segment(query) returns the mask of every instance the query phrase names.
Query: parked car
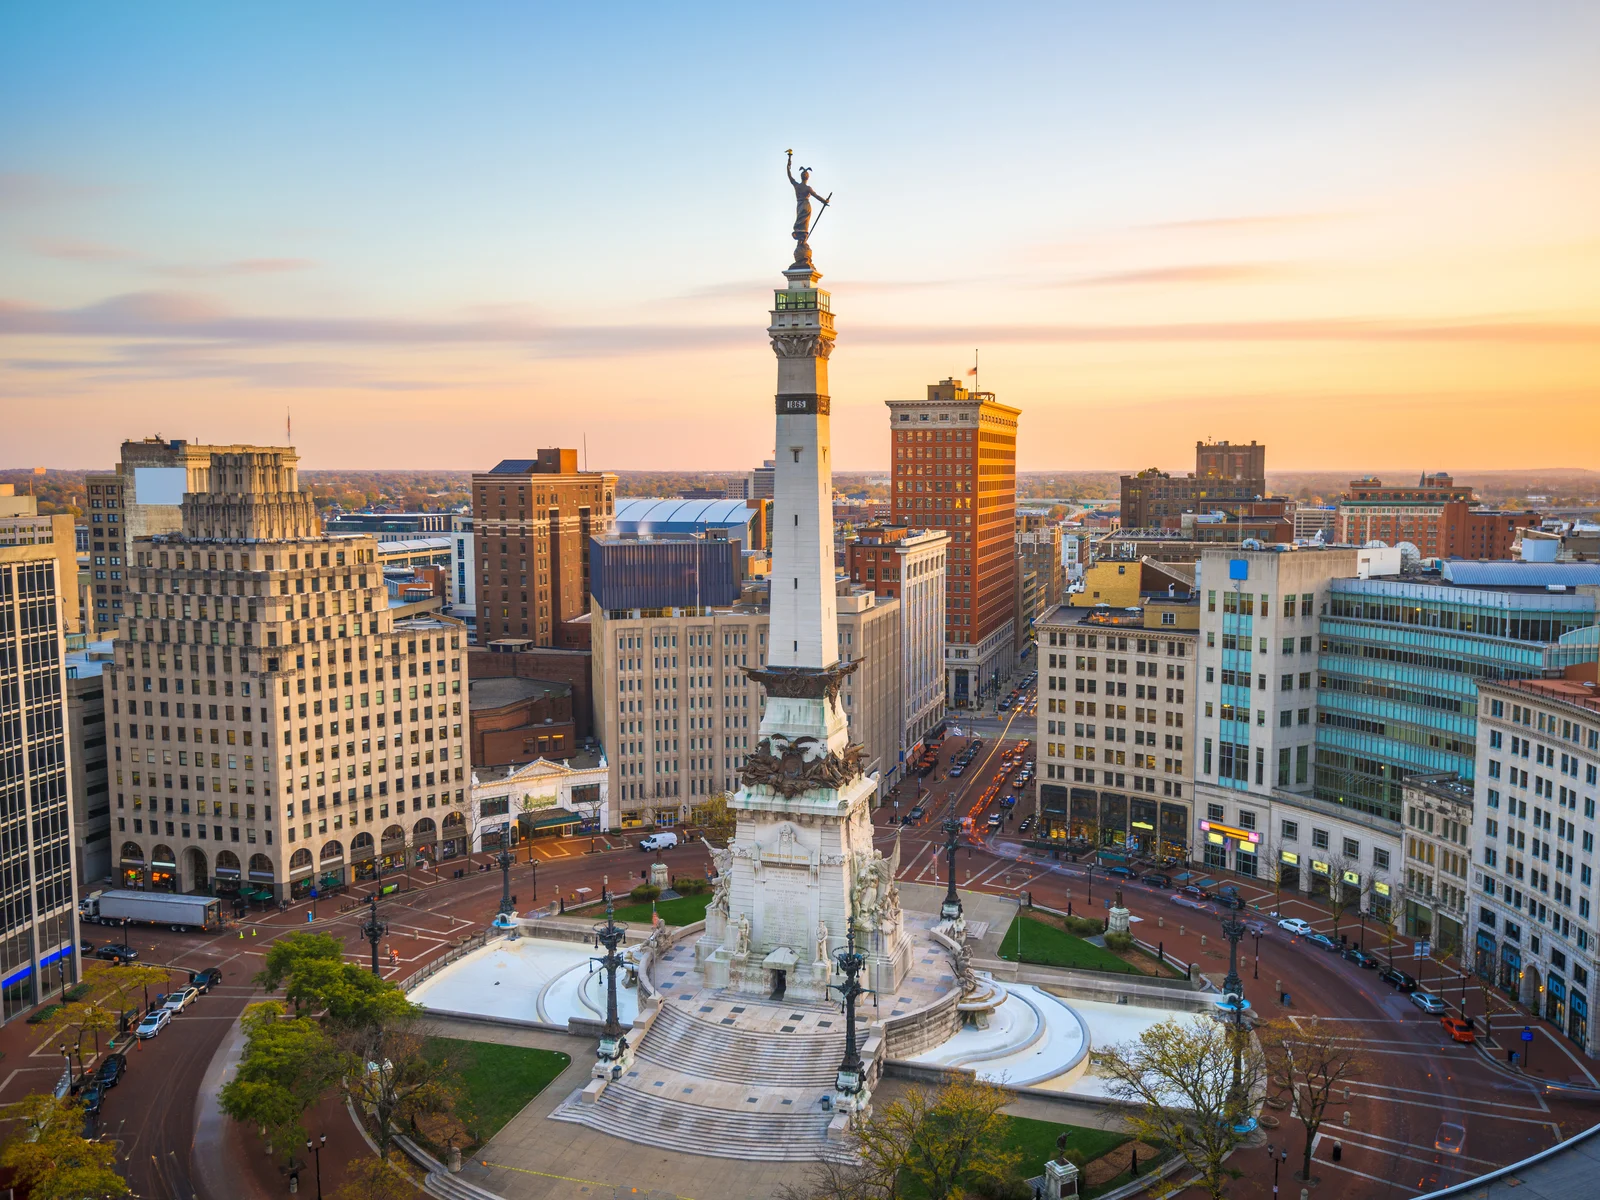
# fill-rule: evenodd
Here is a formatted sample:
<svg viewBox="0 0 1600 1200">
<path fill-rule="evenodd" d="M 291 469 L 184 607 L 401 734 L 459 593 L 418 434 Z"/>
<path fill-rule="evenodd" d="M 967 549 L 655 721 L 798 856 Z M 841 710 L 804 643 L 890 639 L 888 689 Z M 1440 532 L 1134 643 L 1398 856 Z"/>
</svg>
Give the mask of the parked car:
<svg viewBox="0 0 1600 1200">
<path fill-rule="evenodd" d="M 1355 947 L 1349 947 L 1342 951 L 1341 957 L 1356 964 L 1365 969 L 1376 969 L 1379 965 L 1378 959 Z"/>
<path fill-rule="evenodd" d="M 94 1079 L 103 1089 L 115 1087 L 127 1070 L 127 1056 L 120 1052 L 114 1052 L 107 1055 L 101 1062 L 95 1073 Z"/>
<path fill-rule="evenodd" d="M 908 820 L 913 822 L 921 820 L 925 811 L 923 807 L 919 805 L 912 808 L 908 814 Z"/>
<path fill-rule="evenodd" d="M 79 953 L 85 955 L 92 954 L 96 948 L 93 942 L 86 939 L 80 939 L 79 944 Z"/>
<path fill-rule="evenodd" d="M 1388 983 L 1401 992 L 1414 992 L 1417 987 L 1417 980 L 1408 974 L 1392 966 L 1385 966 L 1379 970 L 1378 979 Z"/>
<path fill-rule="evenodd" d="M 1473 1044 L 1476 1039 L 1475 1028 L 1471 1021 L 1458 1017 L 1448 1015 L 1441 1017 L 1441 1025 L 1457 1043 Z"/>
<path fill-rule="evenodd" d="M 191 971 L 189 981 L 204 994 L 221 984 L 223 976 L 220 968 L 214 966 Z"/>
<path fill-rule="evenodd" d="M 1197 885 L 1191 884 L 1183 886 L 1180 890 L 1183 895 L 1195 900 L 1209 900 L 1214 898 L 1212 893 Z"/>
<path fill-rule="evenodd" d="M 1442 1014 L 1447 1010 L 1444 1001 L 1438 996 L 1428 992 L 1414 991 L 1411 994 L 1411 1002 L 1424 1011 L 1431 1014 Z"/>
<path fill-rule="evenodd" d="M 1196 901 L 1178 892 L 1174 892 L 1170 897 L 1171 901 L 1183 907 L 1200 911 L 1208 911 L 1206 905 Z"/>
<path fill-rule="evenodd" d="M 1171 879 L 1164 875 L 1156 873 L 1147 873 L 1141 876 L 1141 882 L 1154 887 L 1167 888 L 1171 888 Z"/>
<path fill-rule="evenodd" d="M 147 1014 L 137 1027 L 135 1033 L 136 1037 L 142 1040 L 155 1037 L 169 1024 L 172 1018 L 172 1012 L 165 1008 L 158 1008 Z"/>
<path fill-rule="evenodd" d="M 958 778 L 964 773 L 964 766 L 958 762 L 951 766 L 947 774 L 949 778 Z"/>
<path fill-rule="evenodd" d="M 175 1013 L 180 1013 L 200 998 L 201 992 L 197 987 L 189 986 L 169 994 L 163 1007 Z"/>
<path fill-rule="evenodd" d="M 95 958 L 120 962 L 134 961 L 138 959 L 138 952 L 130 946 L 123 944 L 109 943 L 94 950 Z"/>
<path fill-rule="evenodd" d="M 1278 922 L 1278 927 L 1294 934 L 1304 936 L 1313 932 L 1312 926 L 1307 921 L 1297 918 L 1286 918 Z"/>
<path fill-rule="evenodd" d="M 651 852 L 673 848 L 679 845 L 679 837 L 677 833 L 670 831 L 660 831 L 640 839 L 639 848 L 642 852 Z"/>
<path fill-rule="evenodd" d="M 83 1107 L 86 1116 L 95 1117 L 100 1113 L 103 1101 L 103 1089 L 97 1081 L 82 1089 L 79 1095 L 79 1100 Z"/>
<path fill-rule="evenodd" d="M 1132 880 L 1134 877 L 1134 872 L 1125 866 L 1113 866 L 1106 871 L 1106 874 L 1109 878 L 1121 880 Z"/>
<path fill-rule="evenodd" d="M 1338 952 L 1339 945 L 1323 934 L 1313 932 L 1305 936 L 1306 941 L 1330 952 Z"/>
</svg>

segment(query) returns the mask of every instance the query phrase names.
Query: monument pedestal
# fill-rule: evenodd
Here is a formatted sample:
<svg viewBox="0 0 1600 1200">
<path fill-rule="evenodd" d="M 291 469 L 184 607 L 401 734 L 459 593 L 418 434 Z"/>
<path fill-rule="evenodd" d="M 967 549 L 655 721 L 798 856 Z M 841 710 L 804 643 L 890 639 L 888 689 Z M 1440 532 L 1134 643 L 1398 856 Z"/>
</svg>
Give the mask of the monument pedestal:
<svg viewBox="0 0 1600 1200">
<path fill-rule="evenodd" d="M 1130 932 L 1130 911 L 1119 905 L 1109 908 L 1106 932 L 1126 934 Z"/>
</svg>

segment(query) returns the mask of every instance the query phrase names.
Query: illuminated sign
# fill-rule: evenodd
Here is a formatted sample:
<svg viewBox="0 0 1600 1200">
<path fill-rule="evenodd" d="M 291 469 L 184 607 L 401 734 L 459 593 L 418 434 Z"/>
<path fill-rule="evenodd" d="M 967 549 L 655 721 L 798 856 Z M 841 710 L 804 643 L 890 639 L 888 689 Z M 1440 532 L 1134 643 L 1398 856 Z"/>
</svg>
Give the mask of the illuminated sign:
<svg viewBox="0 0 1600 1200">
<path fill-rule="evenodd" d="M 1256 831 L 1249 831 L 1226 826 L 1210 821 L 1203 820 L 1198 823 L 1201 830 L 1209 833 L 1216 834 L 1242 842 L 1260 843 L 1260 833 Z"/>
<path fill-rule="evenodd" d="M 1327 875 L 1329 871 L 1329 864 L 1325 862 L 1321 862 L 1313 860 L 1311 864 L 1313 871 L 1319 874 Z"/>
<path fill-rule="evenodd" d="M 1352 871 L 1344 871 L 1342 878 L 1343 882 L 1352 885 L 1359 885 L 1360 879 L 1359 873 Z"/>
<path fill-rule="evenodd" d="M 1136 821 L 1131 824 L 1133 828 L 1141 830 L 1153 830 L 1153 825 L 1140 821 Z"/>
<path fill-rule="evenodd" d="M 1212 832 L 1207 835 L 1209 844 L 1224 845 L 1227 840 L 1219 833 Z"/>
<path fill-rule="evenodd" d="M 1287 865 L 1298 866 L 1300 861 L 1297 853 L 1286 851 L 1282 851 L 1280 855 L 1280 861 Z"/>
<path fill-rule="evenodd" d="M 1388 897 L 1391 890 L 1389 884 L 1382 882 L 1377 882 L 1372 885 L 1372 889 L 1376 894 Z"/>
</svg>

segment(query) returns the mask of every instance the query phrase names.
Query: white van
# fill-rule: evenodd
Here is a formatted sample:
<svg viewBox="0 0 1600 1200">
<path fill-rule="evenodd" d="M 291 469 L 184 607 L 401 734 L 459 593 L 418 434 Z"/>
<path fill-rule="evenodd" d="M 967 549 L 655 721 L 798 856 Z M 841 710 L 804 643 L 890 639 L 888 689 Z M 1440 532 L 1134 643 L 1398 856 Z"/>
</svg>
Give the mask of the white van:
<svg viewBox="0 0 1600 1200">
<path fill-rule="evenodd" d="M 673 848 L 679 844 L 679 836 L 676 832 L 665 831 L 655 833 L 644 838 L 639 842 L 639 847 L 642 852 L 651 852 Z"/>
</svg>

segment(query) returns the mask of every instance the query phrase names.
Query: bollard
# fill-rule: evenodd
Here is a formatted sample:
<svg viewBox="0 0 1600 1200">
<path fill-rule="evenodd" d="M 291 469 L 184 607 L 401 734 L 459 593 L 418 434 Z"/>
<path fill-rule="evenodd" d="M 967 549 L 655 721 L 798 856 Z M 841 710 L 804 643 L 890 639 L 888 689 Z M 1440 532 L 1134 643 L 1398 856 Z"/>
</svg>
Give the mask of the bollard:
<svg viewBox="0 0 1600 1200">
<path fill-rule="evenodd" d="M 1335 1141 L 1330 1156 L 1331 1161 L 1336 1163 L 1341 1161 L 1342 1157 L 1342 1143 Z"/>
<path fill-rule="evenodd" d="M 1348 1086 L 1343 1088 L 1343 1098 L 1346 1103 L 1350 1100 L 1350 1090 Z"/>
<path fill-rule="evenodd" d="M 1158 928 L 1164 928 L 1164 917 L 1158 916 Z"/>
<path fill-rule="evenodd" d="M 1302 1187 L 1300 1195 L 1300 1200 L 1309 1200 L 1310 1196 L 1309 1189 Z"/>
<path fill-rule="evenodd" d="M 1181 923 L 1179 927 L 1179 931 L 1180 937 L 1185 935 L 1185 927 Z"/>
<path fill-rule="evenodd" d="M 1203 949 L 1207 944 L 1207 936 L 1203 934 L 1201 935 L 1200 944 Z"/>
<path fill-rule="evenodd" d="M 1349 1111 L 1345 1110 L 1342 1115 L 1343 1126 L 1347 1128 L 1350 1127 L 1351 1115 Z"/>
</svg>

